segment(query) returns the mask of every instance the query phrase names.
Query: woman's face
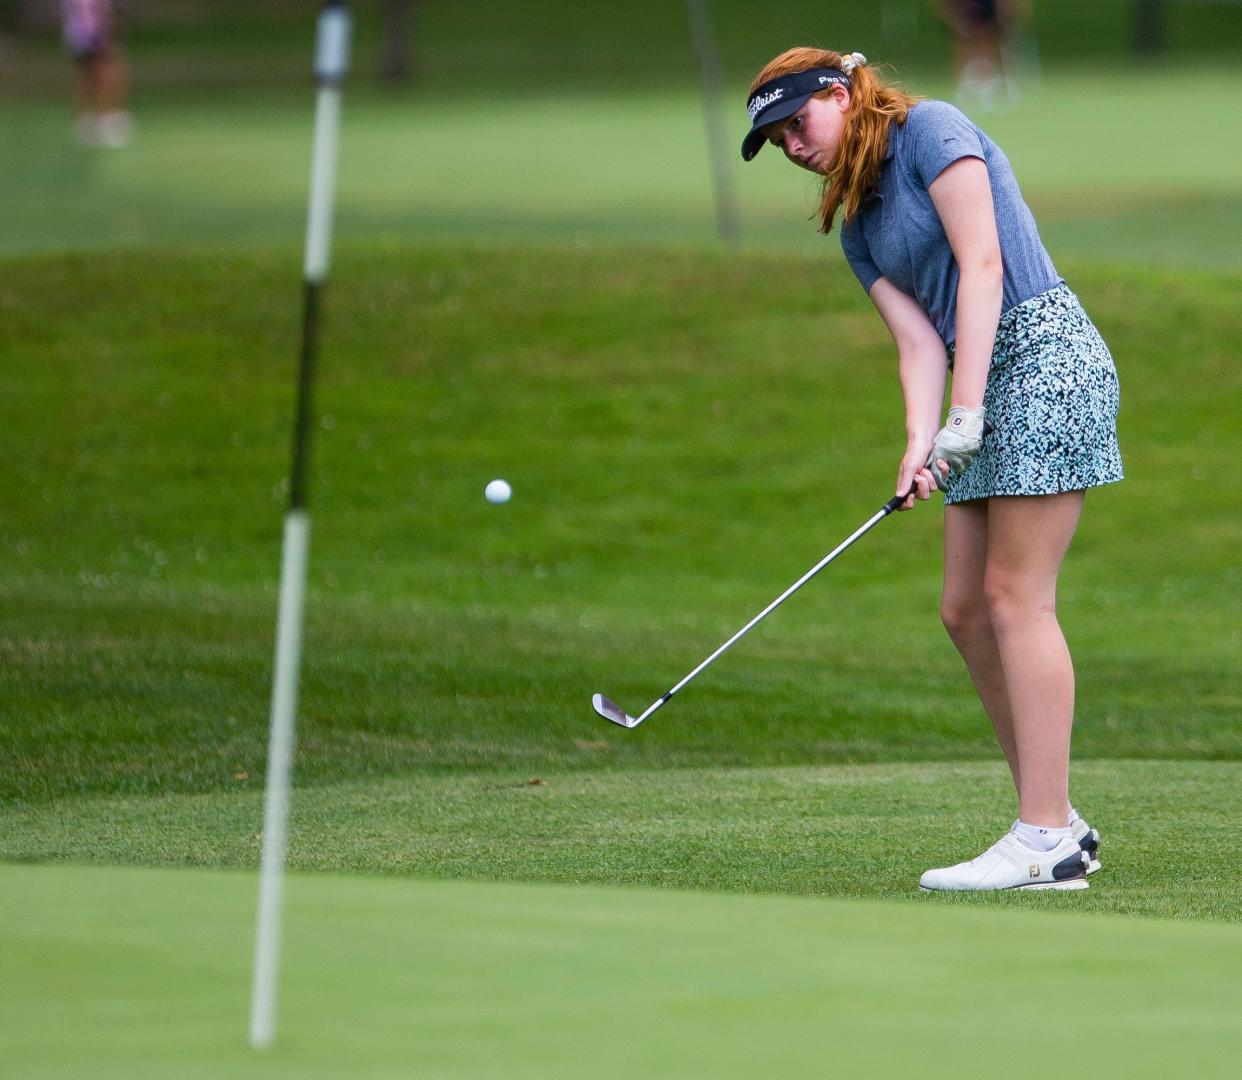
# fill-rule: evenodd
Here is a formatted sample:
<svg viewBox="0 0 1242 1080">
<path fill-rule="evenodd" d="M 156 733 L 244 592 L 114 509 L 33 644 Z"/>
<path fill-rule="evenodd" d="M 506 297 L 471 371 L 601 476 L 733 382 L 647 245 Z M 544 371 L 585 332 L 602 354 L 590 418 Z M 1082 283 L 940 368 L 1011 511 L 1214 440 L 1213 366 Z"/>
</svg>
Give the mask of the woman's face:
<svg viewBox="0 0 1242 1080">
<path fill-rule="evenodd" d="M 842 87 L 835 87 L 829 96 L 811 98 L 792 116 L 764 128 L 764 135 L 772 144 L 781 148 L 790 161 L 803 168 L 821 175 L 827 175 L 832 169 L 839 149 L 849 105 L 848 95 Z"/>
</svg>

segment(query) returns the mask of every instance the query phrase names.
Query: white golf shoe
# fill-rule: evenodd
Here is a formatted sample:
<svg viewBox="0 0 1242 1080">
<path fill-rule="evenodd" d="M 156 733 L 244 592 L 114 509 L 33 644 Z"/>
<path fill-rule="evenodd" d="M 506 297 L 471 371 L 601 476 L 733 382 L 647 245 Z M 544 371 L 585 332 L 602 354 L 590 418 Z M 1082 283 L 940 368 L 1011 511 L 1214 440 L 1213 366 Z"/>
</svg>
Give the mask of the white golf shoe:
<svg viewBox="0 0 1242 1080">
<path fill-rule="evenodd" d="M 1087 854 L 1089 861 L 1087 869 L 1088 874 L 1094 873 L 1100 869 L 1099 848 L 1100 838 L 1098 830 L 1091 827 L 1080 817 L 1070 826 L 1074 838 L 1078 843 L 1081 849 Z"/>
<path fill-rule="evenodd" d="M 981 855 L 971 861 L 948 867 L 927 870 L 920 879 L 920 889 L 924 891 L 987 891 L 1007 889 L 1044 889 L 1075 890 L 1088 888 L 1086 874 L 1090 858 L 1077 839 L 1066 837 L 1051 851 L 1041 851 L 1026 846 L 1012 830 Z"/>
</svg>

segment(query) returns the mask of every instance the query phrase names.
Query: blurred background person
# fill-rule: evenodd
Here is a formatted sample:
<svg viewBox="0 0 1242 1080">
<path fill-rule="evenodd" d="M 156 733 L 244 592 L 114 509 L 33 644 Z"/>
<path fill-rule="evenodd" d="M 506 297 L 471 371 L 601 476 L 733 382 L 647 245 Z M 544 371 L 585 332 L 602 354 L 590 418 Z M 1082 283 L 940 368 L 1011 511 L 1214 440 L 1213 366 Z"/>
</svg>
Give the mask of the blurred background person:
<svg viewBox="0 0 1242 1080">
<path fill-rule="evenodd" d="M 116 14 L 112 0 L 61 0 L 62 31 L 64 40 L 74 59 L 77 71 L 75 133 L 84 145 L 118 149 L 128 143 L 132 129 L 132 120 L 128 109 L 129 75 L 127 61 L 117 41 Z"/>
<path fill-rule="evenodd" d="M 1020 97 L 1022 83 L 1032 84 L 1038 81 L 1039 67 L 1033 43 L 1027 31 L 1030 19 L 1029 0 L 935 0 L 934 8 L 953 34 L 953 64 L 956 82 L 956 96 L 960 104 L 988 111 L 1015 101 Z"/>
</svg>

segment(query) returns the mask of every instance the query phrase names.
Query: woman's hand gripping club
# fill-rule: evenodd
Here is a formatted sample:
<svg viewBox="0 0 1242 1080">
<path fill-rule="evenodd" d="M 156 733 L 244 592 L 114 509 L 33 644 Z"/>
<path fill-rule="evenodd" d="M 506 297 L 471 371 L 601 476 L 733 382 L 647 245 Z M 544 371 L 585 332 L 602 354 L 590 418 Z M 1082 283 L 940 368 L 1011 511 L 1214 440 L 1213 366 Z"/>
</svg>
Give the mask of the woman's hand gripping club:
<svg viewBox="0 0 1242 1080">
<path fill-rule="evenodd" d="M 915 498 L 926 501 L 934 489 L 946 490 L 950 478 L 963 473 L 980 451 L 984 437 L 995 429 L 987 419 L 985 408 L 971 409 L 953 405 L 949 411 L 945 424 L 933 440 L 930 450 L 925 453 L 921 446 L 910 444 L 899 468 L 897 494 L 904 495 L 900 511 L 912 508 Z"/>
</svg>

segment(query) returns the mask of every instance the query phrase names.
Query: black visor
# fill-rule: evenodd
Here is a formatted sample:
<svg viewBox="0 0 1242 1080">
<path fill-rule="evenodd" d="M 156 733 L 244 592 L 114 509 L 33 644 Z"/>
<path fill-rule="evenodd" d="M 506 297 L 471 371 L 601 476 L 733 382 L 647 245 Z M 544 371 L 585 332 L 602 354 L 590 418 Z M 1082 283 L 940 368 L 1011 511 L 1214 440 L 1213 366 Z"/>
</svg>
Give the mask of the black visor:
<svg viewBox="0 0 1242 1080">
<path fill-rule="evenodd" d="M 761 128 L 789 117 L 799 110 L 813 94 L 837 84 L 849 87 L 850 78 L 837 68 L 816 68 L 810 70 L 772 79 L 758 87 L 748 100 L 747 108 L 753 125 L 742 143 L 742 158 L 749 161 L 756 155 L 766 141 Z"/>
</svg>

